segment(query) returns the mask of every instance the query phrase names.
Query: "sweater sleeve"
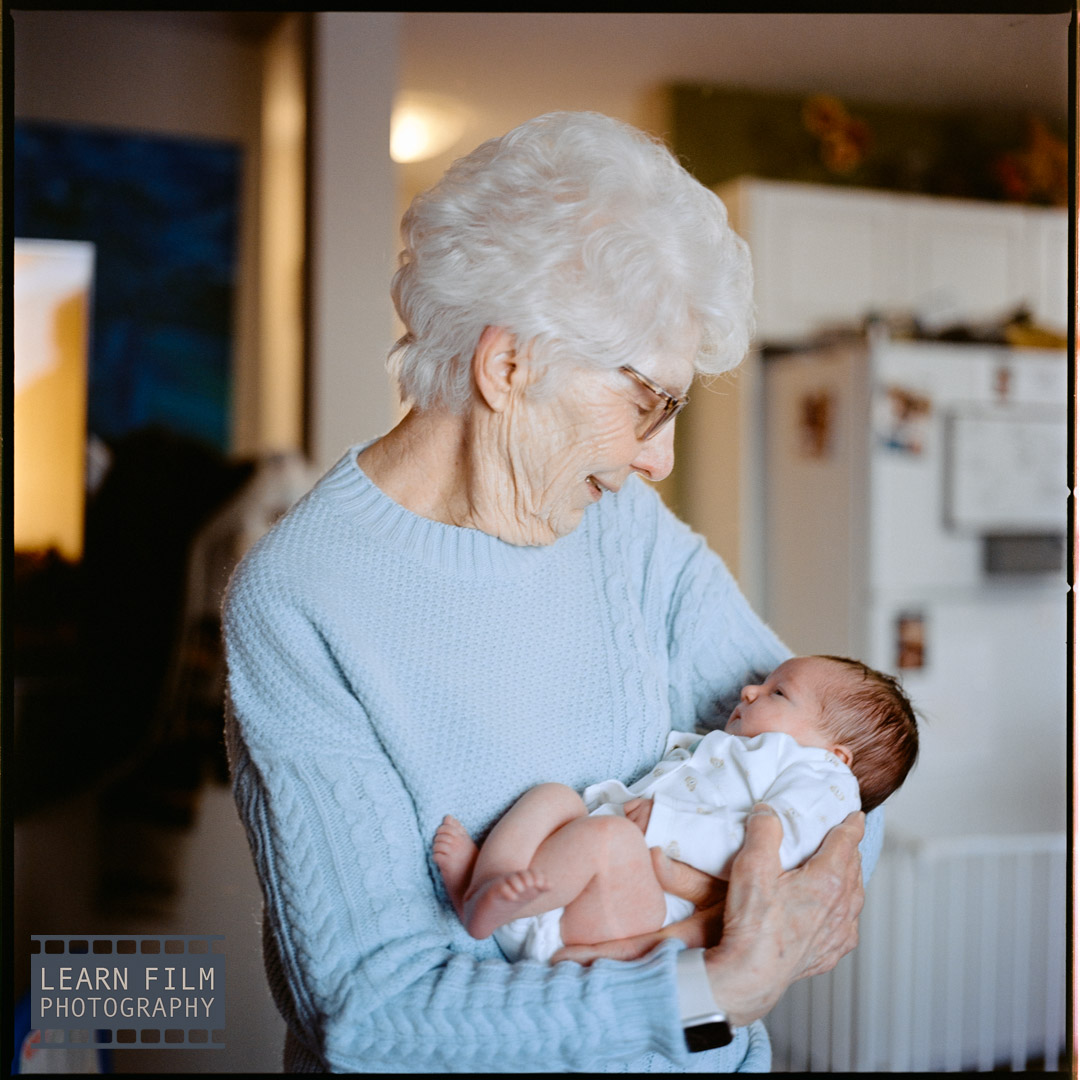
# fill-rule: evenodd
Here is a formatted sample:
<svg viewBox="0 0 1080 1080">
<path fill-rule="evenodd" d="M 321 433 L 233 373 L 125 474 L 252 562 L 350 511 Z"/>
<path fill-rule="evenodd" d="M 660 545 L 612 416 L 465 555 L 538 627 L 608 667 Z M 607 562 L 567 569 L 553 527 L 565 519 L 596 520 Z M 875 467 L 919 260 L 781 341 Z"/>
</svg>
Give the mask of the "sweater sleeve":
<svg viewBox="0 0 1080 1080">
<path fill-rule="evenodd" d="M 247 831 L 265 898 L 264 936 L 278 957 L 284 985 L 273 989 L 296 1038 L 331 1071 L 504 1072 L 620 1069 L 653 1051 L 678 1069 L 688 1061 L 680 1028 L 674 973 L 677 944 L 669 942 L 639 962 L 554 965 L 476 958 L 453 913 L 437 901 L 428 837 L 421 835 L 408 791 L 379 743 L 375 726 L 340 673 L 315 624 L 296 603 L 267 609 L 252 589 L 235 580 L 225 607 L 230 700 L 227 730 L 236 800 Z M 744 1046 L 708 1054 L 711 1070 L 736 1069 Z"/>
</svg>

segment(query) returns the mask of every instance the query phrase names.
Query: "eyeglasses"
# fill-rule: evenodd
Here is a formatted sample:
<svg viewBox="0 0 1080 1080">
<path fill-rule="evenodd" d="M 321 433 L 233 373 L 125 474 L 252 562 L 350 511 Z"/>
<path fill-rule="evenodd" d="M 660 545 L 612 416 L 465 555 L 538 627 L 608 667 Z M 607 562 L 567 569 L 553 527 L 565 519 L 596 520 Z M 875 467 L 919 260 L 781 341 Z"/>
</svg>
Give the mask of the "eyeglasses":
<svg viewBox="0 0 1080 1080">
<path fill-rule="evenodd" d="M 689 401 L 689 396 L 685 394 L 678 398 L 675 397 L 651 379 L 629 365 L 623 365 L 618 369 L 630 376 L 662 400 L 643 421 L 643 431 L 638 433 L 639 441 L 649 440 L 670 421 L 674 419 Z"/>
</svg>

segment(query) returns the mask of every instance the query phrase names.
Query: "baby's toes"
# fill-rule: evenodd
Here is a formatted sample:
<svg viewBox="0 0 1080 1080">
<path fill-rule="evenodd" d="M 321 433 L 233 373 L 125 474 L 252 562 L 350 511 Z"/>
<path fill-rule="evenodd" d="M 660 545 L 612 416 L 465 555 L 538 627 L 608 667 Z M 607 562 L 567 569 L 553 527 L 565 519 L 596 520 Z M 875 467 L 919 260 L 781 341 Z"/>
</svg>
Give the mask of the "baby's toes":
<svg viewBox="0 0 1080 1080">
<path fill-rule="evenodd" d="M 549 891 L 551 887 L 545 875 L 540 871 L 529 871 L 529 887 L 537 893 Z"/>
</svg>

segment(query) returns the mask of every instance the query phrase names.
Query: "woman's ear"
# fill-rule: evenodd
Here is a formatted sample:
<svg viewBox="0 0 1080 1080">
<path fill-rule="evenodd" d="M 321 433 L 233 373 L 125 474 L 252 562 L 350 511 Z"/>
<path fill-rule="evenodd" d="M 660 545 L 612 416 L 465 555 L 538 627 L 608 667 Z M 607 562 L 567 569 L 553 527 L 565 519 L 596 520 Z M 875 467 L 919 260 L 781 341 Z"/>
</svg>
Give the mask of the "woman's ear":
<svg viewBox="0 0 1080 1080">
<path fill-rule="evenodd" d="M 523 390 L 528 381 L 528 355 L 518 352 L 516 337 L 502 327 L 488 326 L 482 331 L 472 358 L 472 371 L 475 384 L 480 395 L 493 411 L 501 412 L 505 410 L 511 398 Z"/>
</svg>

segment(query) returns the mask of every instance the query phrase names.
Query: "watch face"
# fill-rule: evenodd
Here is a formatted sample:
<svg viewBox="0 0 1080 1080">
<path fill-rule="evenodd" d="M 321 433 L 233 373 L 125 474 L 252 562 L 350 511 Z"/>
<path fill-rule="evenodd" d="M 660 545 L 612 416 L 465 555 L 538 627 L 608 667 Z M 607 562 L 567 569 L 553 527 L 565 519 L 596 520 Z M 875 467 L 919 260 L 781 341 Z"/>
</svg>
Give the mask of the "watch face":
<svg viewBox="0 0 1080 1080">
<path fill-rule="evenodd" d="M 688 1050 L 693 1053 L 725 1046 L 733 1040 L 733 1034 L 726 1020 L 718 1020 L 683 1029 Z"/>
</svg>

